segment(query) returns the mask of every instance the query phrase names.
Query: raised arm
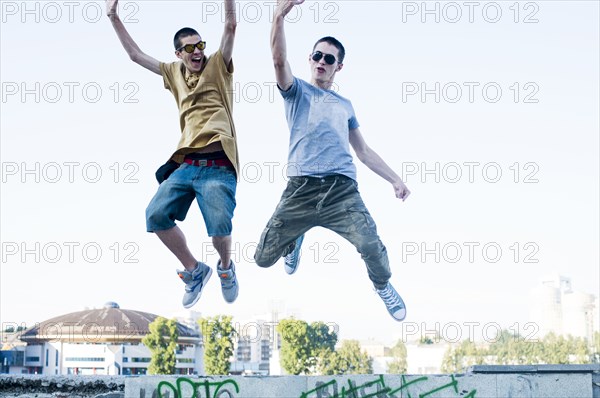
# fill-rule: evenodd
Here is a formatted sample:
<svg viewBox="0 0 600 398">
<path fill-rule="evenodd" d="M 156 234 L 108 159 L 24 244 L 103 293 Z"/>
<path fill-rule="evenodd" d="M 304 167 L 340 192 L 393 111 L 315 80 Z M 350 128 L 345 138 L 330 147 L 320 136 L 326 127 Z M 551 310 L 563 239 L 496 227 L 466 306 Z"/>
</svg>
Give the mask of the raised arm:
<svg viewBox="0 0 600 398">
<path fill-rule="evenodd" d="M 286 42 L 284 28 L 284 18 L 295 5 L 303 4 L 304 0 L 279 0 L 274 15 L 271 33 L 271 48 L 277 83 L 282 90 L 288 90 L 293 82 L 293 77 L 290 65 L 287 60 Z"/>
<path fill-rule="evenodd" d="M 235 0 L 224 0 L 225 16 L 225 24 L 221 42 L 220 46 L 220 50 L 222 54 L 224 61 L 228 68 L 231 62 L 235 35 L 237 23 L 236 18 Z"/>
<path fill-rule="evenodd" d="M 404 200 L 410 195 L 410 191 L 399 176 L 390 168 L 378 154 L 367 145 L 359 129 L 358 128 L 350 130 L 349 140 L 359 160 L 377 174 L 392 184 L 397 198 Z"/>
<path fill-rule="evenodd" d="M 125 28 L 117 13 L 118 0 L 106 0 L 107 11 L 107 15 L 111 21 L 117 35 L 127 53 L 132 61 L 151 71 L 160 75 L 161 74 L 159 61 L 141 51 L 141 50 L 131 37 Z"/>
</svg>

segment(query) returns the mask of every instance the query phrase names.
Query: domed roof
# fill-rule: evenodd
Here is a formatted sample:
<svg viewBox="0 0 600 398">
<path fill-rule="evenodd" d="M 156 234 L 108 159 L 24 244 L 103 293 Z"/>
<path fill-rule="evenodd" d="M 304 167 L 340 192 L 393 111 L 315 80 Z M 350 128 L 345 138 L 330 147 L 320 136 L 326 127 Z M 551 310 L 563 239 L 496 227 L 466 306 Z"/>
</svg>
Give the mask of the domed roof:
<svg viewBox="0 0 600 398">
<path fill-rule="evenodd" d="M 27 342 L 43 341 L 72 343 L 76 342 L 97 343 L 101 342 L 124 343 L 139 342 L 149 331 L 149 324 L 156 319 L 158 315 L 139 311 L 122 309 L 115 302 L 107 302 L 103 308 L 81 311 L 58 316 L 39 323 L 23 332 L 20 339 Z M 198 332 L 178 322 L 177 327 L 180 343 L 197 342 L 200 338 Z"/>
</svg>

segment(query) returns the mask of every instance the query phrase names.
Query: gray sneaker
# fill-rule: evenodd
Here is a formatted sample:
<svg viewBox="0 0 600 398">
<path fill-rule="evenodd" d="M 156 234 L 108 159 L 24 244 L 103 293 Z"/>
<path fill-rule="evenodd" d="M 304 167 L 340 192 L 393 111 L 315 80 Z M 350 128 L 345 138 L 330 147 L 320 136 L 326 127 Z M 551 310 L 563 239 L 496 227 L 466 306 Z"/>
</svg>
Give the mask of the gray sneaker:
<svg viewBox="0 0 600 398">
<path fill-rule="evenodd" d="M 192 272 L 185 270 L 177 270 L 178 275 L 185 284 L 185 293 L 182 302 L 185 309 L 189 308 L 197 303 L 201 296 L 202 290 L 210 278 L 212 273 L 212 269 L 202 262 L 198 262 L 197 266 Z"/>
<path fill-rule="evenodd" d="M 406 307 L 402 299 L 392 285 L 388 282 L 387 286 L 383 290 L 375 289 L 385 304 L 388 311 L 393 318 L 398 321 L 402 321 L 406 316 Z"/>
<path fill-rule="evenodd" d="M 225 270 L 220 268 L 221 262 L 220 259 L 217 264 L 217 272 L 221 282 L 222 293 L 225 301 L 229 303 L 233 303 L 236 299 L 238 295 L 239 289 L 237 278 L 235 272 L 235 266 L 232 260 L 230 263 L 231 265 L 229 269 Z"/>
<path fill-rule="evenodd" d="M 297 271 L 299 263 L 301 246 L 304 238 L 304 233 L 294 241 L 288 248 L 288 253 L 284 257 L 284 267 L 287 274 L 293 274 Z"/>
</svg>

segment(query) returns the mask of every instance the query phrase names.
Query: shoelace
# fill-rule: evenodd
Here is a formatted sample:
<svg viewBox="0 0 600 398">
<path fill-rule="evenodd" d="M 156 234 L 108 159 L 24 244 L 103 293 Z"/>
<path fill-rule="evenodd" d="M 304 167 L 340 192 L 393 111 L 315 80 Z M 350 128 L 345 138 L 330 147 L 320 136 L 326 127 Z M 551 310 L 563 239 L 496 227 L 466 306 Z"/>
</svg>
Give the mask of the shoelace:
<svg viewBox="0 0 600 398">
<path fill-rule="evenodd" d="M 396 307 L 396 306 L 401 308 L 403 307 L 399 298 L 397 294 L 394 294 L 394 293 L 391 288 L 387 287 L 381 291 L 378 291 L 378 293 L 386 305 L 386 306 L 391 308 Z"/>
<path fill-rule="evenodd" d="M 297 259 L 297 253 L 298 255 L 299 251 L 296 251 L 296 247 L 295 246 L 291 253 L 286 256 L 285 259 L 288 266 L 293 266 Z"/>
<path fill-rule="evenodd" d="M 294 248 L 289 254 L 285 256 L 284 260 L 287 266 L 291 268 L 295 268 L 298 264 L 299 257 L 300 253 L 300 251 L 298 243 L 298 239 L 297 239 L 294 244 Z"/>
</svg>

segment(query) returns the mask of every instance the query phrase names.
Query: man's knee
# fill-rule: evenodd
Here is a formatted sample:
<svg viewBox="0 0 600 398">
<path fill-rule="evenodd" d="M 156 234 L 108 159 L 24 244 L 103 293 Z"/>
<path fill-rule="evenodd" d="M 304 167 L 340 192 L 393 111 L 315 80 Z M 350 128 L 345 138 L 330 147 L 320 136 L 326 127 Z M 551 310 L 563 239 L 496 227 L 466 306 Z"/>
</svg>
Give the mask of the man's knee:
<svg viewBox="0 0 600 398">
<path fill-rule="evenodd" d="M 147 232 L 154 232 L 157 230 L 168 229 L 164 227 L 170 223 L 165 220 L 164 214 L 159 212 L 154 208 L 148 206 L 145 213 Z"/>
<path fill-rule="evenodd" d="M 267 255 L 266 251 L 262 250 L 259 248 L 255 251 L 254 259 L 257 265 L 261 267 L 266 268 L 270 267 L 275 264 L 279 257 L 278 257 L 271 255 Z"/>
<path fill-rule="evenodd" d="M 357 250 L 361 255 L 363 259 L 375 258 L 387 255 L 387 251 L 386 248 L 378 237 L 368 237 L 364 239 L 360 239 L 356 246 Z"/>
</svg>

